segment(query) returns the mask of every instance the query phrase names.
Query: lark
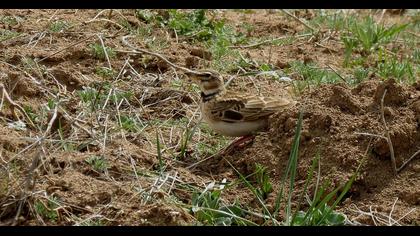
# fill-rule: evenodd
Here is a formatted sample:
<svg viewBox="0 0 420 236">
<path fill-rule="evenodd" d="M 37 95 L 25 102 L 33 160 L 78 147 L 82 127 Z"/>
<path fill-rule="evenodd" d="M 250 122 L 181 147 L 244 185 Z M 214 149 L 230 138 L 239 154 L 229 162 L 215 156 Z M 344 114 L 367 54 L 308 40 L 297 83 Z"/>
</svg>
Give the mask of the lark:
<svg viewBox="0 0 420 236">
<path fill-rule="evenodd" d="M 257 133 L 268 128 L 268 120 L 271 115 L 297 103 L 290 98 L 284 97 L 267 97 L 244 93 L 231 91 L 226 89 L 222 76 L 217 72 L 208 70 L 197 73 L 186 73 L 190 79 L 200 87 L 201 93 L 201 111 L 203 119 L 214 131 L 223 135 L 233 137 L 241 137 L 232 143 L 226 150 L 229 150 L 251 140 L 252 141 Z"/>
</svg>

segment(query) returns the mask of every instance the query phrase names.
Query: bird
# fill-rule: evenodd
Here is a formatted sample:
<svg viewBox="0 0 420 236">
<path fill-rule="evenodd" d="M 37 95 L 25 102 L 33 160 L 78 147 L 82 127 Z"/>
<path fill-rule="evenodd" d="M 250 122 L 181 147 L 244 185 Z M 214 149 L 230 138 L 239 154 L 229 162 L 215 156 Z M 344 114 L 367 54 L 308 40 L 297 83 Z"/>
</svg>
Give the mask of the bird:
<svg viewBox="0 0 420 236">
<path fill-rule="evenodd" d="M 187 72 L 186 74 L 190 80 L 198 85 L 201 91 L 201 100 L 200 107 L 203 120 L 209 125 L 211 129 L 222 135 L 232 137 L 241 137 L 233 142 L 224 150 L 232 150 L 242 144 L 253 140 L 258 132 L 262 131 L 268 128 L 268 121 L 270 116 L 279 111 L 288 107 L 292 106 L 297 103 L 289 97 L 267 97 L 241 92 L 237 92 L 226 89 L 222 75 L 216 71 L 210 70 L 205 70 L 193 73 Z"/>
</svg>

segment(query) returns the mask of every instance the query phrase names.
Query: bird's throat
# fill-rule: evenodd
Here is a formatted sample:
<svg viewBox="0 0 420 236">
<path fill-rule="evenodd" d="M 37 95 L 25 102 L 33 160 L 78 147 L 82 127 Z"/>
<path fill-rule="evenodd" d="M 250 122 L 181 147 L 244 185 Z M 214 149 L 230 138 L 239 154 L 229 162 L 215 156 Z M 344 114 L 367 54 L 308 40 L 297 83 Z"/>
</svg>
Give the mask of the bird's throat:
<svg viewBox="0 0 420 236">
<path fill-rule="evenodd" d="M 208 93 L 202 92 L 201 91 L 201 96 L 202 102 L 207 102 L 211 100 L 221 92 L 220 90 L 215 90 L 217 91 L 206 92 Z"/>
</svg>

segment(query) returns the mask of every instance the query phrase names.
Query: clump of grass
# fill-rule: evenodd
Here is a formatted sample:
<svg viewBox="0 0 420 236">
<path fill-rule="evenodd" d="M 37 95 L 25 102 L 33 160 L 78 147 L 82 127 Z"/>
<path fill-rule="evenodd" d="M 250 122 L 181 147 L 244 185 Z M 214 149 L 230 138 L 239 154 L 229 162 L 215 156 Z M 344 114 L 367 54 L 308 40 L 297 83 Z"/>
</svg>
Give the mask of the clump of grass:
<svg viewBox="0 0 420 236">
<path fill-rule="evenodd" d="M 100 107 L 98 106 L 102 105 L 96 101 L 100 101 L 104 99 L 105 99 L 105 95 L 99 93 L 97 89 L 89 87 L 85 87 L 82 91 L 78 91 L 78 94 L 82 102 L 89 105 L 92 109 L 93 110 Z"/>
<path fill-rule="evenodd" d="M 106 54 L 107 54 L 109 58 L 114 58 L 116 55 L 116 53 L 114 49 L 106 46 L 104 48 L 101 44 L 95 43 L 94 44 L 90 44 L 89 46 L 91 50 L 93 57 L 101 60 L 105 60 L 106 58 Z"/>
<path fill-rule="evenodd" d="M 149 10 L 136 10 L 135 15 L 139 20 L 143 21 L 149 25 L 154 26 L 161 25 L 159 26 L 165 27 L 166 26 L 176 31 L 176 34 L 194 38 L 201 41 L 210 39 L 213 32 L 214 24 L 213 26 L 214 21 L 207 19 L 206 14 L 207 10 L 202 9 L 198 10 L 181 10 L 171 9 L 169 10 L 165 10 L 165 14 L 160 14 L 155 11 Z M 151 27 L 147 29 L 151 31 Z"/>
<path fill-rule="evenodd" d="M 349 83 L 354 85 L 362 82 L 368 78 L 370 70 L 369 68 L 358 67 L 354 69 L 353 74 L 353 79 L 348 81 L 350 82 Z"/>
<path fill-rule="evenodd" d="M 196 39 L 205 41 L 210 39 L 215 32 L 215 28 L 218 26 L 219 22 L 207 19 L 206 14 L 207 10 L 202 9 L 198 10 L 193 10 L 189 12 L 182 11 L 173 9 L 168 11 L 169 15 L 169 19 L 166 24 L 171 28 L 175 30 L 179 35 L 192 36 Z"/>
<path fill-rule="evenodd" d="M 40 215 L 43 219 L 46 219 L 52 222 L 56 222 L 58 218 L 58 214 L 56 210 L 56 209 L 59 205 L 58 204 L 58 200 L 56 197 L 52 197 L 47 200 L 47 203 L 42 202 L 44 201 L 39 200 L 35 201 L 34 205 L 34 209 L 36 213 L 36 214 Z"/>
<path fill-rule="evenodd" d="M 150 36 L 153 31 L 151 26 L 161 25 L 161 27 L 168 28 L 170 32 L 176 32 L 176 35 L 180 37 L 184 40 L 203 43 L 204 47 L 208 49 L 212 56 L 209 67 L 219 71 L 231 71 L 236 69 L 240 56 L 239 51 L 229 47 L 235 44 L 244 43 L 248 40 L 247 33 L 236 31 L 234 27 L 226 24 L 224 20 L 216 19 L 213 17 L 209 18 L 210 11 L 205 9 L 193 10 L 181 10 L 171 9 L 165 12 L 166 14 L 159 14 L 153 11 L 147 10 L 140 10 L 136 11 L 136 16 L 143 21 L 147 23 L 146 26 L 138 29 L 138 34 L 142 36 L 147 45 L 151 48 L 160 49 L 169 44 L 164 40 L 162 41 Z M 247 32 L 253 29 L 248 25 Z"/>
<path fill-rule="evenodd" d="M 50 24 L 49 29 L 52 32 L 61 32 L 67 28 L 69 26 L 67 22 L 66 21 L 58 20 L 59 21 L 55 21 Z"/>
<path fill-rule="evenodd" d="M 243 24 L 243 28 L 244 28 L 246 33 L 244 34 L 246 35 L 250 35 L 255 29 L 256 28 L 255 25 L 245 22 Z"/>
<path fill-rule="evenodd" d="M 116 72 L 112 69 L 105 67 L 97 67 L 95 71 L 95 75 L 96 74 L 102 77 L 103 78 L 108 79 L 113 77 L 114 75 L 115 77 Z"/>
<path fill-rule="evenodd" d="M 232 11 L 234 11 L 245 14 L 254 14 L 255 12 L 255 10 L 249 9 L 235 9 Z"/>
<path fill-rule="evenodd" d="M 156 28 L 163 27 L 167 24 L 167 18 L 155 11 L 150 10 L 135 10 L 135 14 L 138 19 L 146 23 L 134 29 L 129 23 L 125 23 L 127 30 L 134 31 L 137 36 L 145 43 L 148 48 L 154 51 L 158 51 L 164 49 L 170 45 L 166 37 L 158 36 L 154 35 Z M 159 10 L 168 14 L 168 10 Z"/>
<path fill-rule="evenodd" d="M 221 226 L 240 225 L 254 225 L 256 224 L 243 218 L 245 214 L 241 206 L 237 203 L 232 204 L 228 205 L 223 204 L 221 198 L 221 194 L 224 188 L 223 184 L 217 189 L 213 189 L 215 183 L 211 183 L 202 193 L 194 192 L 192 198 L 192 206 L 191 211 L 199 221 L 207 225 L 217 225 Z"/>
<path fill-rule="evenodd" d="M 267 195 L 273 191 L 272 183 L 271 185 L 270 181 L 269 176 L 265 167 L 258 163 L 256 163 L 255 166 L 255 175 L 257 186 L 258 184 L 257 192 L 261 199 L 265 199 L 269 196 Z"/>
<path fill-rule="evenodd" d="M 393 78 L 400 82 L 405 82 L 412 83 L 416 82 L 415 69 L 414 69 L 412 64 L 406 58 L 401 61 L 394 57 L 391 57 L 386 59 L 382 62 L 378 64 L 376 74 L 380 76 L 383 79 Z"/>
<path fill-rule="evenodd" d="M 13 26 L 17 25 L 21 20 L 22 22 L 22 18 L 15 16 L 0 16 L 0 22 L 4 24 L 9 26 Z"/>
<path fill-rule="evenodd" d="M 190 141 L 194 135 L 197 129 L 198 125 L 194 125 L 191 129 L 191 127 L 189 127 L 189 122 L 184 122 L 185 124 L 185 130 L 182 136 L 181 137 L 181 143 L 179 157 L 181 158 L 185 158 L 187 154 L 188 145 Z"/>
<path fill-rule="evenodd" d="M 159 133 L 157 129 L 156 132 L 156 146 L 158 161 L 159 161 L 158 170 L 161 176 L 164 170 L 165 169 L 163 160 L 162 155 L 161 146 L 159 137 Z"/>
<path fill-rule="evenodd" d="M 344 214 L 334 211 L 333 208 L 323 201 L 317 205 L 315 201 L 308 200 L 308 204 L 311 205 L 309 209 L 305 211 L 296 211 L 291 221 L 292 225 L 299 226 L 335 226 L 344 225 L 346 218 Z M 318 202 L 321 195 L 326 191 L 323 187 L 316 193 L 315 198 Z"/>
<path fill-rule="evenodd" d="M 385 45 L 390 42 L 397 37 L 400 32 L 407 28 L 408 24 L 404 24 L 400 25 L 395 24 L 389 27 L 376 23 L 371 17 L 367 17 L 360 21 L 353 21 L 347 22 L 346 31 L 341 38 L 345 46 L 345 65 L 347 65 L 350 57 L 353 51 L 360 51 L 363 56 L 368 55 L 376 50 L 383 45 Z"/>
<path fill-rule="evenodd" d="M 315 64 L 311 63 L 310 64 L 306 64 L 300 61 L 296 61 L 291 63 L 291 69 L 301 75 L 304 80 L 311 84 L 319 85 L 327 83 L 336 83 L 341 80 L 339 76 L 335 73 L 331 71 L 319 68 Z"/>
<path fill-rule="evenodd" d="M 343 63 L 346 67 L 350 65 L 350 61 L 352 54 L 355 50 L 358 45 L 358 44 L 357 40 L 351 37 L 343 36 L 341 38 L 343 42 L 345 47 L 345 51 L 344 63 Z"/>
<path fill-rule="evenodd" d="M 80 225 L 81 226 L 104 226 L 105 224 L 104 220 L 100 219 L 90 219 L 92 220 L 87 220 L 82 222 Z"/>
<path fill-rule="evenodd" d="M 77 150 L 77 149 L 74 144 L 74 143 L 69 142 L 64 136 L 64 133 L 61 127 L 61 123 L 59 123 L 58 135 L 59 135 L 60 139 L 60 148 L 61 148 L 65 151 L 71 152 Z"/>
<path fill-rule="evenodd" d="M 233 49 L 228 47 L 237 44 L 246 42 L 246 38 L 243 34 L 239 33 L 239 34 L 230 26 L 221 21 L 215 25 L 213 38 L 205 43 L 206 46 L 212 54 L 213 58 L 211 65 L 214 69 L 221 71 L 231 71 L 237 68 L 237 64 L 239 60 L 240 56 L 239 51 Z"/>
<path fill-rule="evenodd" d="M 139 19 L 145 21 L 146 23 L 150 23 L 156 20 L 157 20 L 157 14 L 148 9 L 143 9 L 141 10 L 135 10 L 135 16 Z"/>
<path fill-rule="evenodd" d="M 122 115 L 120 116 L 121 128 L 129 132 L 137 132 L 141 130 L 141 126 L 137 120 L 136 119 L 136 118 L 126 115 Z"/>
<path fill-rule="evenodd" d="M 289 225 L 342 225 L 344 222 L 344 217 L 338 213 L 334 212 L 334 209 L 348 191 L 356 177 L 357 171 L 343 187 L 338 187 L 326 195 L 325 193 L 326 188 L 321 187 L 315 194 L 313 201 L 309 202 L 310 206 L 306 211 L 301 211 L 300 208 L 304 194 L 306 194 L 308 185 L 312 179 L 315 167 L 318 163 L 320 158 L 319 152 L 315 157 L 306 179 L 304 189 L 301 194 L 297 209 L 296 208 L 293 214 L 291 204 L 292 196 L 295 185 L 295 180 L 297 165 L 298 154 L 303 115 L 302 111 L 299 116 L 299 117 L 291 152 L 285 173 L 283 178 L 281 187 L 277 196 L 276 202 L 275 213 L 278 213 L 283 201 L 284 195 L 283 190 L 287 179 L 289 179 L 289 189 L 286 203 L 285 220 L 282 224 Z M 331 206 L 327 205 L 337 194 L 341 189 L 341 193 L 335 200 Z M 317 185 L 315 189 L 319 189 Z M 325 196 L 322 200 L 321 196 Z"/>
<path fill-rule="evenodd" d="M 228 140 L 222 137 L 216 137 L 216 143 L 209 144 L 201 142 L 197 143 L 197 148 L 199 156 L 211 156 L 215 154 L 221 150 L 221 148 L 225 147 L 228 142 Z"/>
<path fill-rule="evenodd" d="M 415 62 L 418 66 L 420 63 L 420 49 L 418 48 L 414 50 L 412 56 L 414 64 Z"/>
<path fill-rule="evenodd" d="M 144 41 L 148 48 L 152 49 L 153 50 L 161 50 L 168 47 L 170 44 L 165 38 L 159 37 L 146 37 L 144 40 Z"/>
<path fill-rule="evenodd" d="M 228 25 L 222 20 L 211 18 L 210 20 L 207 16 L 208 10 L 201 9 L 199 10 L 186 11 L 178 10 L 168 10 L 168 19 L 159 19 L 161 25 L 168 27 L 176 32 L 178 36 L 183 36 L 186 40 L 203 42 L 205 47 L 212 53 L 213 59 L 210 66 L 212 68 L 221 71 L 228 71 L 234 69 L 239 55 L 238 51 L 228 47 L 232 45 L 245 42 L 247 38 L 245 34 L 241 32 L 237 32 L 234 28 Z"/>
<path fill-rule="evenodd" d="M 11 39 L 16 37 L 20 35 L 20 33 L 15 31 L 8 30 L 2 29 L 0 29 L 0 42 L 3 41 Z"/>
<path fill-rule="evenodd" d="M 34 124 L 38 122 L 39 122 L 39 115 L 36 114 L 32 107 L 28 105 L 24 105 L 23 108 L 31 120 Z"/>
<path fill-rule="evenodd" d="M 152 36 L 153 32 L 156 27 L 154 24 L 150 23 L 151 24 L 147 24 L 142 27 L 138 27 L 135 32 L 137 35 L 141 37 L 146 39 L 148 37 Z"/>
<path fill-rule="evenodd" d="M 130 91 L 122 91 L 114 89 L 114 94 L 110 94 L 112 87 L 112 85 L 108 83 L 105 83 L 97 86 L 99 88 L 88 87 L 84 87 L 82 91 L 78 91 L 78 94 L 82 102 L 87 105 L 93 111 L 102 108 L 107 100 L 112 102 L 116 104 L 120 103 L 123 99 L 129 100 L 133 97 L 134 93 Z"/>
<path fill-rule="evenodd" d="M 296 94 L 300 94 L 302 92 L 307 88 L 311 86 L 318 86 L 322 84 L 335 83 L 342 81 L 340 77 L 336 74 L 337 73 L 319 68 L 313 63 L 307 64 L 300 61 L 296 61 L 291 63 L 291 67 L 284 71 L 287 73 L 290 72 L 294 72 L 299 74 L 302 79 L 293 81 L 293 87 Z"/>
<path fill-rule="evenodd" d="M 134 95 L 135 94 L 131 91 L 123 91 L 115 90 L 115 92 L 114 96 L 111 96 L 111 101 L 112 101 L 116 104 L 120 103 L 123 100 L 130 100 Z M 105 91 L 109 91 L 110 87 L 105 87 Z"/>
<path fill-rule="evenodd" d="M 102 157 L 98 156 L 91 156 L 85 160 L 94 170 L 100 173 L 102 173 L 106 171 L 108 167 L 108 164 L 106 160 Z"/>
<path fill-rule="evenodd" d="M 46 104 L 48 109 L 51 110 L 52 110 L 56 107 L 57 103 L 54 99 L 48 99 L 47 104 Z"/>
<path fill-rule="evenodd" d="M 352 23 L 357 20 L 352 16 L 345 16 L 339 11 L 341 10 L 332 10 L 335 12 L 331 12 L 331 10 L 318 10 L 316 16 L 309 22 L 312 24 L 316 26 L 316 28 L 322 28 L 322 27 L 330 29 L 336 31 L 340 31 L 344 29 L 345 29 L 348 24 L 352 24 Z"/>
</svg>

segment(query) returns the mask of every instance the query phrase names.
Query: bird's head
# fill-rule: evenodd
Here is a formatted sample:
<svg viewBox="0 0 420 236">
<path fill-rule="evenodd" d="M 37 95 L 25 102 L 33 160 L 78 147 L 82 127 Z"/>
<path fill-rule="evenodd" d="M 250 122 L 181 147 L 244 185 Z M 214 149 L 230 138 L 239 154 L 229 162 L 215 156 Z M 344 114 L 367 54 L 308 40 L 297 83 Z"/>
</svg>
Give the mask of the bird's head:
<svg viewBox="0 0 420 236">
<path fill-rule="evenodd" d="M 217 94 L 224 90 L 224 84 L 222 76 L 218 73 L 214 71 L 207 70 L 205 71 L 196 72 L 192 73 L 188 72 L 186 73 L 191 80 L 199 86 L 203 96 L 209 96 Z"/>
</svg>

